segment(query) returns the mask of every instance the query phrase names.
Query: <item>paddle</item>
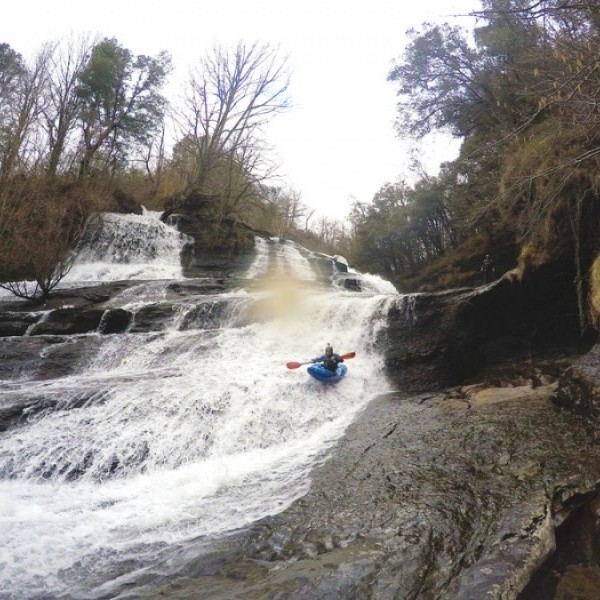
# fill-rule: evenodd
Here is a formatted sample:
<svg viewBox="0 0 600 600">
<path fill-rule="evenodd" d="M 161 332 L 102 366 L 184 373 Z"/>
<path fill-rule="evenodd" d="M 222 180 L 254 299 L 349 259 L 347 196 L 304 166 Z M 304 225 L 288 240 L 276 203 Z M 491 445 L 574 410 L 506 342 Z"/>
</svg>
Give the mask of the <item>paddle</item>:
<svg viewBox="0 0 600 600">
<path fill-rule="evenodd" d="M 286 363 L 287 368 L 290 369 L 295 369 L 300 367 L 304 365 L 313 363 L 314 361 L 310 360 L 310 361 L 303 362 L 299 362 L 291 361 Z M 349 353 L 343 354 L 342 353 L 341 358 L 345 360 L 347 359 L 354 358 L 356 354 L 356 352 L 351 352 Z"/>
</svg>

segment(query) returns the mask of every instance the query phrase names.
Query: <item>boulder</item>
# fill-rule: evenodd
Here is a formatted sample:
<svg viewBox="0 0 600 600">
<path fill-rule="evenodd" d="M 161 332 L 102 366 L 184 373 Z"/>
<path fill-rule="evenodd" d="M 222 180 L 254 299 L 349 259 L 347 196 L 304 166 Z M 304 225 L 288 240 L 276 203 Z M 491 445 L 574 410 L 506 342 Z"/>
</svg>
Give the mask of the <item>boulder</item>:
<svg viewBox="0 0 600 600">
<path fill-rule="evenodd" d="M 91 309 L 64 308 L 50 311 L 44 319 L 39 320 L 31 329 L 29 334 L 33 336 L 38 335 L 69 335 L 87 333 L 97 331 L 101 320 L 105 311 L 102 309 Z"/>
<path fill-rule="evenodd" d="M 130 325 L 133 317 L 132 313 L 124 309 L 116 308 L 118 309 L 109 309 L 104 312 L 98 327 L 100 333 L 105 334 L 122 333 L 126 331 Z"/>
</svg>

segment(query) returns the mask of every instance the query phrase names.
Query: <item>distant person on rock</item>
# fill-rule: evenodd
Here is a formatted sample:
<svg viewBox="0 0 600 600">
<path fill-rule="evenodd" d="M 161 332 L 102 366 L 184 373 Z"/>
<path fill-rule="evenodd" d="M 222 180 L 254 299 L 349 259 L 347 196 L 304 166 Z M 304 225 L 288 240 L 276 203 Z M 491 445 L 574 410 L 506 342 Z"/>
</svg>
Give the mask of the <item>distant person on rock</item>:
<svg viewBox="0 0 600 600">
<path fill-rule="evenodd" d="M 481 271 L 483 275 L 483 279 L 484 283 L 488 283 L 492 279 L 495 270 L 493 264 L 490 254 L 486 254 L 481 267 Z"/>
<path fill-rule="evenodd" d="M 332 346 L 328 343 L 325 350 L 325 354 L 312 360 L 313 363 L 319 362 L 322 363 L 325 368 L 331 371 L 335 372 L 339 363 L 344 361 L 342 357 L 338 353 L 334 353 Z"/>
</svg>

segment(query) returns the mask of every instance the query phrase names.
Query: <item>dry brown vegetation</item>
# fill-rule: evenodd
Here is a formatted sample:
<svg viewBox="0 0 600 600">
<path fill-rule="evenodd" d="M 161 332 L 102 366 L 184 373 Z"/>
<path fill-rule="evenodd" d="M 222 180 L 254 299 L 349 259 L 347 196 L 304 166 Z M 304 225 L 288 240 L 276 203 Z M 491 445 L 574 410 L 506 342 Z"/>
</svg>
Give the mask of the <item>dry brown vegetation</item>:
<svg viewBox="0 0 600 600">
<path fill-rule="evenodd" d="M 86 221 L 91 214 L 106 205 L 107 197 L 88 185 L 61 182 L 55 178 L 30 176 L 26 178 L 16 178 L 6 184 L 0 193 L 0 276 L 0 285 L 20 297 L 31 299 L 44 299 L 68 272 L 75 257 L 77 243 L 84 229 Z"/>
</svg>

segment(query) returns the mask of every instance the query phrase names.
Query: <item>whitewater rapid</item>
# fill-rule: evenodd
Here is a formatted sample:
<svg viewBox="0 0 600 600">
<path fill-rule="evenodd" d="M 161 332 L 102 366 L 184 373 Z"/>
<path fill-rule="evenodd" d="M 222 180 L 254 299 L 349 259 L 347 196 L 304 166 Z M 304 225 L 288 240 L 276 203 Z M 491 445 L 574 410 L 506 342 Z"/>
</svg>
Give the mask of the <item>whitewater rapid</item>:
<svg viewBox="0 0 600 600">
<path fill-rule="evenodd" d="M 235 290 L 209 298 L 189 296 L 173 302 L 172 319 L 162 329 L 148 333 L 127 333 L 103 336 L 96 352 L 86 357 L 78 374 L 49 380 L 22 379 L 0 381 L 0 396 L 27 396 L 40 401 L 22 423 L 0 435 L 0 588 L 19 598 L 64 594 L 90 596 L 108 593 L 124 580 L 157 563 L 168 564 L 175 549 L 200 538 L 213 538 L 282 510 L 308 489 L 311 468 L 322 460 L 356 414 L 376 394 L 389 390 L 376 341 L 390 303 L 397 297 L 392 286 L 373 276 L 365 276 L 368 292 L 350 292 L 335 286 L 306 286 L 318 278 L 309 252 L 289 242 L 257 238 L 257 256 Z M 134 312 L 165 300 L 167 284 L 182 276 L 176 258 L 186 241 L 174 230 L 164 231 L 167 248 L 129 265 L 133 281 L 143 271 L 145 281 L 122 292 L 111 304 Z M 289 371 L 284 364 L 290 360 L 305 361 L 321 353 L 328 342 L 340 353 L 356 351 L 356 358 L 348 362 L 349 375 L 334 387 L 309 379 L 304 368 Z M 90 250 L 80 256 L 67 283 L 75 286 L 84 281 L 119 278 L 114 268 L 115 250 L 104 246 L 100 253 Z M 227 307 L 213 318 L 199 322 L 189 318 L 200 302 Z M 126 217 L 113 217 L 115 229 L 131 227 Z"/>
</svg>

